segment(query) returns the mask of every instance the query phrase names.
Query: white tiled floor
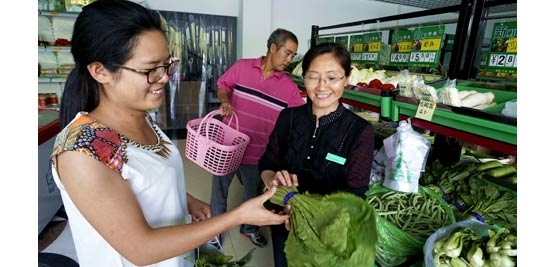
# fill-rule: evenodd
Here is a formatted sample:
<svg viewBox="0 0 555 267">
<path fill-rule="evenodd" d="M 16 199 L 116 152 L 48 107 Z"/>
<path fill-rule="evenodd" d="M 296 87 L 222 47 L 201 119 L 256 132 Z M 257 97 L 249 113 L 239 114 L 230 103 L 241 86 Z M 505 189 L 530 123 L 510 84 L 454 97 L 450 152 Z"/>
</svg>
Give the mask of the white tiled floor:
<svg viewBox="0 0 555 267">
<path fill-rule="evenodd" d="M 246 238 L 240 235 L 238 226 L 223 235 L 223 246 L 225 254 L 234 256 L 234 260 L 241 259 L 251 248 L 256 248 L 253 259 L 248 265 L 260 267 L 270 267 L 274 266 L 273 261 L 273 257 L 272 246 L 269 227 L 260 227 L 261 233 L 265 236 L 268 241 L 268 245 L 263 248 L 256 247 Z M 177 140 L 176 144 L 180 150 L 184 161 L 187 191 L 192 195 L 208 203 L 210 202 L 211 186 L 212 175 L 200 167 L 193 163 L 184 156 L 185 140 Z M 236 207 L 241 203 L 242 187 L 238 179 L 234 179 L 230 187 L 228 195 L 228 210 Z"/>
<path fill-rule="evenodd" d="M 223 235 L 223 242 L 224 254 L 234 256 L 233 260 L 237 260 L 243 257 L 251 248 L 256 248 L 253 259 L 248 265 L 260 267 L 269 267 L 273 266 L 273 258 L 272 245 L 270 235 L 270 229 L 267 227 L 260 227 L 261 231 L 268 241 L 268 245 L 263 248 L 256 247 L 246 238 L 239 234 L 239 227 L 236 227 Z M 199 199 L 209 203 L 211 191 L 211 183 L 212 175 L 203 169 L 193 163 L 184 156 L 185 140 L 173 140 L 180 150 L 184 161 L 187 191 L 191 194 Z M 67 224 L 65 229 L 55 241 L 42 252 L 47 252 L 61 254 L 72 258 L 76 261 L 76 256 L 71 237 L 71 233 Z M 234 179 L 231 185 L 228 196 L 228 208 L 231 209 L 238 206 L 241 202 L 242 191 L 242 187 L 238 181 L 238 179 Z"/>
</svg>

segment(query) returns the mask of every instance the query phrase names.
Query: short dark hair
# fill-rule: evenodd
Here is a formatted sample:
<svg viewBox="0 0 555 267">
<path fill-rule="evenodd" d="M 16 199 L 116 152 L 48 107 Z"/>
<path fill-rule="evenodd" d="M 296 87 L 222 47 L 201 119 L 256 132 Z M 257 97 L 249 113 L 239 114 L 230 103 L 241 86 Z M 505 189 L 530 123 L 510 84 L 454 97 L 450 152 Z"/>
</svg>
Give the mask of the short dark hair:
<svg viewBox="0 0 555 267">
<path fill-rule="evenodd" d="M 329 53 L 339 61 L 339 63 L 345 72 L 345 76 L 350 76 L 351 70 L 351 57 L 349 52 L 343 45 L 330 42 L 325 43 L 321 43 L 310 48 L 305 55 L 302 62 L 303 76 L 304 76 L 310 65 L 313 60 L 320 55 Z"/>
<path fill-rule="evenodd" d="M 275 44 L 278 49 L 285 45 L 288 39 L 289 40 L 293 41 L 294 43 L 298 45 L 298 40 L 295 34 L 294 34 L 290 31 L 284 29 L 278 28 L 270 35 L 267 41 L 267 48 L 269 52 L 271 45 L 271 44 Z"/>
<path fill-rule="evenodd" d="M 90 112 L 99 105 L 99 86 L 87 70 L 87 65 L 94 62 L 101 62 L 109 71 L 116 72 L 119 68 L 118 64 L 123 64 L 131 57 L 139 35 L 147 31 L 158 31 L 163 32 L 160 15 L 156 11 L 148 9 L 141 5 L 127 0 L 96 0 L 90 4 L 86 5 L 76 19 L 73 30 L 71 51 L 75 63 L 75 67 L 68 76 L 64 89 L 60 106 L 60 123 L 62 128 L 69 124 L 78 112 L 83 111 Z"/>
</svg>

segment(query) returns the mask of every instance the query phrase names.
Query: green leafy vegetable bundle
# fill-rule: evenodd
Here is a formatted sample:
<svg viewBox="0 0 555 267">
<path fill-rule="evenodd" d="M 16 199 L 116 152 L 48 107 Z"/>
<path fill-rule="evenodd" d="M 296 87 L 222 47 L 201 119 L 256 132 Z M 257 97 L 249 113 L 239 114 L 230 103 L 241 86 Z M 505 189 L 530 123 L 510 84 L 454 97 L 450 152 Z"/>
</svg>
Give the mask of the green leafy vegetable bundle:
<svg viewBox="0 0 555 267">
<path fill-rule="evenodd" d="M 373 266 L 375 258 L 376 237 L 375 218 L 375 212 L 364 200 L 353 194 L 340 192 L 323 196 L 311 194 L 307 192 L 300 194 L 295 186 L 291 187 L 278 187 L 276 193 L 270 200 L 274 204 L 282 206 L 291 205 L 290 221 L 291 225 L 291 230 L 285 244 L 285 252 L 289 267 L 315 267 L 324 266 L 328 267 L 341 266 Z"/>
<path fill-rule="evenodd" d="M 497 186 L 483 180 L 478 175 L 469 178 L 470 193 L 460 196 L 462 204 L 466 209 L 460 213 L 457 213 L 459 220 L 470 219 L 477 219 L 489 224 L 496 225 L 507 228 L 513 231 L 516 231 L 517 219 L 517 198 L 516 193 L 508 190 L 502 190 Z"/>
<path fill-rule="evenodd" d="M 430 165 L 423 177 L 434 177 L 433 183 L 426 186 L 439 194 L 449 203 L 453 205 L 452 207 L 458 221 L 468 219 L 472 219 L 494 225 L 497 225 L 515 231 L 517 222 L 517 197 L 516 192 L 498 182 L 499 177 L 503 177 L 507 176 L 510 178 L 516 173 L 516 169 L 513 165 L 504 164 L 495 160 L 482 163 L 460 161 L 452 166 L 443 168 L 435 162 Z"/>
</svg>

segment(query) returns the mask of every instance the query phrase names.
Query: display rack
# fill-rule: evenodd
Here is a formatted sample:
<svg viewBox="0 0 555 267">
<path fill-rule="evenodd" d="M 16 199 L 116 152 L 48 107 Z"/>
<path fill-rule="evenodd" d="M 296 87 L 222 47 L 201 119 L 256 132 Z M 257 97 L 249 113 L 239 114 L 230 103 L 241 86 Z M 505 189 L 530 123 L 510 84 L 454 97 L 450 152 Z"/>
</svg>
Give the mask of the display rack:
<svg viewBox="0 0 555 267">
<path fill-rule="evenodd" d="M 412 99 L 400 98 L 395 95 L 385 97 L 378 93 L 362 92 L 356 88 L 346 88 L 341 101 L 355 107 L 380 113 L 381 117 L 395 121 L 411 118 L 412 125 L 416 127 L 429 130 L 433 132 L 485 147 L 504 154 L 516 156 L 517 146 L 517 133 L 516 122 L 514 125 L 458 113 L 451 110 L 436 109 L 430 121 L 414 118 L 418 107 L 418 99 Z M 488 7 L 510 4 L 516 4 L 516 0 L 497 0 L 493 1 L 479 0 L 463 0 L 460 5 L 451 6 L 384 17 L 345 23 L 321 27 L 317 25 L 312 25 L 311 45 L 315 45 L 320 31 L 325 30 L 364 25 L 389 21 L 417 18 L 454 12 L 459 14 L 456 28 L 448 74 L 450 80 L 456 79 L 460 81 L 468 79 L 470 71 L 468 65 L 471 65 L 474 56 L 473 52 L 481 21 L 487 13 Z"/>
</svg>

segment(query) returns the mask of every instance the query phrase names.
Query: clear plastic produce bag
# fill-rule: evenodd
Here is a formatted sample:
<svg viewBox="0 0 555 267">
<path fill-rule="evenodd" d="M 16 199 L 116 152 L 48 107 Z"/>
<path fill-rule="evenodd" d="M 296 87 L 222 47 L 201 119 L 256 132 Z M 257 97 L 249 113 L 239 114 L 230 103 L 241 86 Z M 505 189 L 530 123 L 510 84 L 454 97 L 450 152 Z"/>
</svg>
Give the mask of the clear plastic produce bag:
<svg viewBox="0 0 555 267">
<path fill-rule="evenodd" d="M 417 192 L 421 173 L 424 170 L 427 157 L 432 143 L 411 128 L 410 119 L 407 121 L 400 121 L 397 132 L 384 140 L 384 147 L 387 160 L 386 159 L 385 176 L 383 185 L 394 190 L 405 192 Z"/>
</svg>

